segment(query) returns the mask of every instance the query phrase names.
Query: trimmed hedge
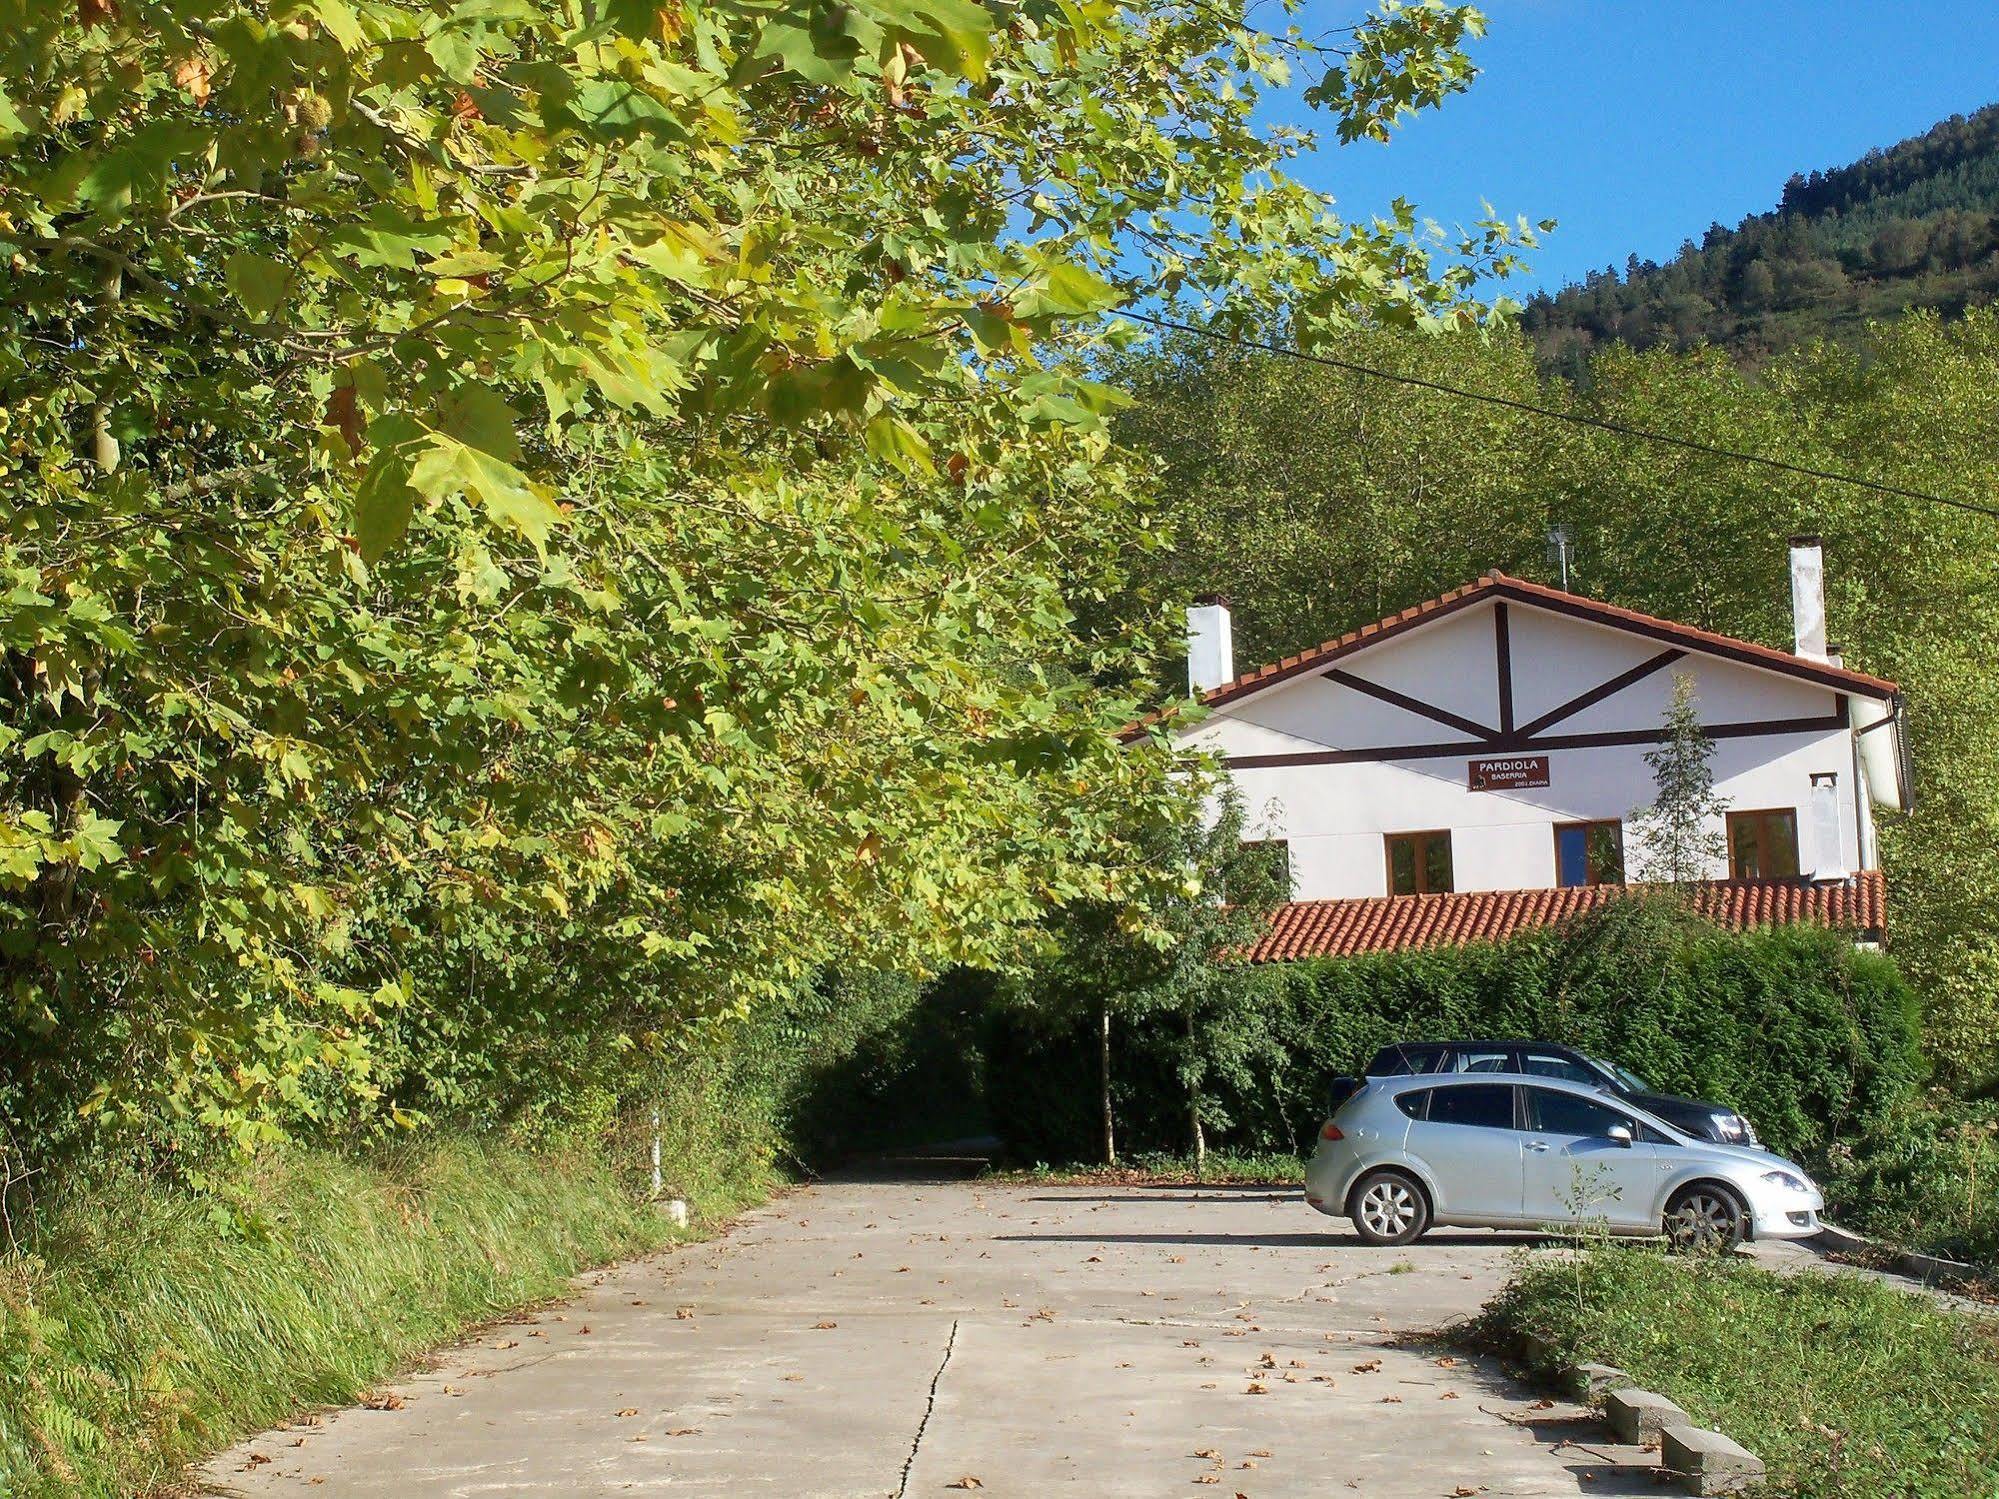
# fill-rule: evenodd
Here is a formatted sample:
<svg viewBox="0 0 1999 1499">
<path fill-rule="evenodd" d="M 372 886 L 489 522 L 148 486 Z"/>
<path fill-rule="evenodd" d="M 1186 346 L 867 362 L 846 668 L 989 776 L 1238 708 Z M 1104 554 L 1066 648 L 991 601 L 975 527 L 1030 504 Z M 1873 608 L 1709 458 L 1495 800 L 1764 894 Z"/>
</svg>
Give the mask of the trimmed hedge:
<svg viewBox="0 0 1999 1499">
<path fill-rule="evenodd" d="M 1526 934 L 1503 944 L 1272 965 L 1258 974 L 1268 999 L 1249 1022 L 1260 1064 L 1251 1087 L 1220 1089 L 1213 1101 L 1213 1144 L 1234 1151 L 1305 1151 L 1321 1122 L 1326 1078 L 1359 1069 L 1379 1046 L 1398 1040 L 1525 1036 L 1562 1042 L 1631 1067 L 1659 1089 L 1713 1100 L 1744 1111 L 1772 1149 L 1822 1161 L 1837 1145 L 1863 1137 L 1916 1093 L 1922 1073 L 1916 1002 L 1890 959 L 1824 930 L 1791 926 L 1734 934 L 1699 920 L 1669 901 L 1619 901 L 1565 927 Z M 1039 1016 L 1002 1012 L 988 1046 L 988 1098 L 996 1126 L 1017 1158 L 1049 1161 L 1091 1159 L 1095 1148 L 1095 1045 L 1086 1023 L 1053 1025 Z M 1166 1047 L 1171 1015 L 1117 1023 L 1112 1087 L 1122 1142 L 1131 1151 L 1182 1149 L 1186 1104 L 1175 1085 Z"/>
</svg>

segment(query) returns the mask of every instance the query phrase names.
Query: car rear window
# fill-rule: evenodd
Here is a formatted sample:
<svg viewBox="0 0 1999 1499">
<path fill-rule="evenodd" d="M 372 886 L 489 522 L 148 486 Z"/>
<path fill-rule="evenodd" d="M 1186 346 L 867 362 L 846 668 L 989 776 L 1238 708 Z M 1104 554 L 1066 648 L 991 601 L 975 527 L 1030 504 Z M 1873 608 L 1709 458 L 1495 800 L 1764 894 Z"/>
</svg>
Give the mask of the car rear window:
<svg viewBox="0 0 1999 1499">
<path fill-rule="evenodd" d="M 1431 1089 L 1428 1121 L 1492 1128 L 1514 1129 L 1514 1094 L 1511 1085 L 1485 1084 L 1469 1084 Z"/>
<path fill-rule="evenodd" d="M 1381 1077 L 1411 1075 L 1433 1070 L 1436 1058 L 1434 1049 L 1415 1048 L 1401 1045 L 1395 1045 L 1381 1048 L 1366 1070 L 1369 1075 Z"/>
<path fill-rule="evenodd" d="M 1421 1119 L 1425 1117 L 1431 1090 L 1415 1090 L 1398 1095 L 1396 1101 L 1398 1108 L 1412 1119 Z"/>
</svg>

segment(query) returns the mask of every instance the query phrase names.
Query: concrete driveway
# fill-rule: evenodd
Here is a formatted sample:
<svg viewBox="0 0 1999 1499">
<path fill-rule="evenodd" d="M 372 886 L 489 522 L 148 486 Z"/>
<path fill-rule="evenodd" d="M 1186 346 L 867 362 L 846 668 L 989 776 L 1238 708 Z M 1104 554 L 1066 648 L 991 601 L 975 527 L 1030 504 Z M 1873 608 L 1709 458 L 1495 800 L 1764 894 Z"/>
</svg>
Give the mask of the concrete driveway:
<svg viewBox="0 0 1999 1499">
<path fill-rule="evenodd" d="M 1081 1494 L 1158 1496 L 1208 1486 L 1226 1499 L 1353 1492 L 1370 1496 L 1656 1494 L 1650 1475 L 1621 1467 L 1572 1408 L 1545 1406 L 1487 1366 L 1413 1335 L 1470 1315 L 1502 1283 L 1517 1236 L 1443 1232 L 1406 1251 L 1372 1250 L 1289 1192 L 1260 1189 L 1002 1185 L 932 1173 L 899 1179 L 849 1179 L 800 1190 L 745 1218 L 723 1237 L 589 1276 L 574 1303 L 480 1333 L 366 1407 L 333 1412 L 242 1443 L 203 1470 L 211 1491 L 244 1495 L 466 1496 L 648 1493 L 793 1496 L 1038 1495 L 1061 1487 Z"/>
</svg>

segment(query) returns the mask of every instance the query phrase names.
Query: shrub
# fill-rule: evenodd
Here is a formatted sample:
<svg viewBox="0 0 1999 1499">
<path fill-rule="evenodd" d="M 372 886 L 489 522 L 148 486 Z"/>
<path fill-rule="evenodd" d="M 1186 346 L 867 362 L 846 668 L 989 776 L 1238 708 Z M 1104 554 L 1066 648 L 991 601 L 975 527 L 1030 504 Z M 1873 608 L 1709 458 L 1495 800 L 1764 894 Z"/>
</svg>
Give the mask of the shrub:
<svg viewBox="0 0 1999 1499">
<path fill-rule="evenodd" d="M 1216 1143 L 1236 1151 L 1300 1151 L 1308 1146 L 1322 1118 L 1325 1079 L 1362 1066 L 1377 1048 L 1392 1041 L 1481 1036 L 1532 1037 L 1567 1043 L 1631 1067 L 1661 1089 L 1713 1099 L 1750 1115 L 1772 1148 L 1822 1161 L 1835 1146 L 1860 1140 L 1914 1096 L 1921 1073 L 1914 1002 L 1890 959 L 1828 931 L 1797 926 L 1733 934 L 1696 919 L 1669 902 L 1628 900 L 1560 929 L 1530 933 L 1503 944 L 1272 965 L 1255 975 L 1262 1001 L 1253 1019 L 1274 1038 L 1263 1054 L 1275 1059 L 1224 1101 L 1229 1124 Z M 1017 1156 L 1048 1160 L 1089 1158 L 1090 1039 L 1033 1017 L 998 1015 L 989 1062 L 989 1090 L 996 1125 Z M 1114 1101 L 1132 1149 L 1176 1149 L 1177 1096 L 1169 1091 L 1170 1038 L 1142 1022 L 1125 1026 L 1114 1062 Z"/>
<path fill-rule="evenodd" d="M 1935 1094 L 1899 1105 L 1855 1143 L 1835 1149 L 1826 1164 L 1826 1192 L 1840 1205 L 1840 1222 L 1908 1248 L 1999 1267 L 1999 1110 Z"/>
<path fill-rule="evenodd" d="M 1543 1377 L 1579 1360 L 1610 1363 L 1683 1406 L 1698 1424 L 1721 1429 L 1765 1459 L 1772 1493 L 1791 1499 L 1960 1499 L 1999 1492 L 1999 1345 L 1991 1326 L 1948 1312 L 1931 1299 L 1854 1276 L 1778 1275 L 1735 1261 L 1678 1261 L 1644 1248 L 1603 1248 L 1569 1258 L 1532 1261 L 1490 1308 L 1478 1330 L 1484 1340 L 1529 1361 Z"/>
</svg>

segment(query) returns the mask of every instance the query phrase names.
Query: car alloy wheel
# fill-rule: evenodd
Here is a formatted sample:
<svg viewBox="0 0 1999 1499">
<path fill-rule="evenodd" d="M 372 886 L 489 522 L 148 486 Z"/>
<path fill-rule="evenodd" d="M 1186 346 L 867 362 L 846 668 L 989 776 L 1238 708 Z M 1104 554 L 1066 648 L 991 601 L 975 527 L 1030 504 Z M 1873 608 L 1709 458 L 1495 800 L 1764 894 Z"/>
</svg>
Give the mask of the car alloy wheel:
<svg viewBox="0 0 1999 1499">
<path fill-rule="evenodd" d="M 1428 1217 L 1427 1208 L 1416 1185 L 1398 1174 L 1382 1173 L 1363 1183 L 1353 1201 L 1352 1216 L 1363 1237 L 1376 1244 L 1399 1244 L 1409 1242 L 1423 1231 Z"/>
<path fill-rule="evenodd" d="M 1741 1208 L 1729 1194 L 1717 1188 L 1698 1186 L 1682 1192 L 1668 1209 L 1665 1226 L 1668 1237 L 1675 1248 L 1685 1252 L 1722 1252 L 1733 1249 L 1742 1239 L 1744 1230 Z"/>
</svg>

